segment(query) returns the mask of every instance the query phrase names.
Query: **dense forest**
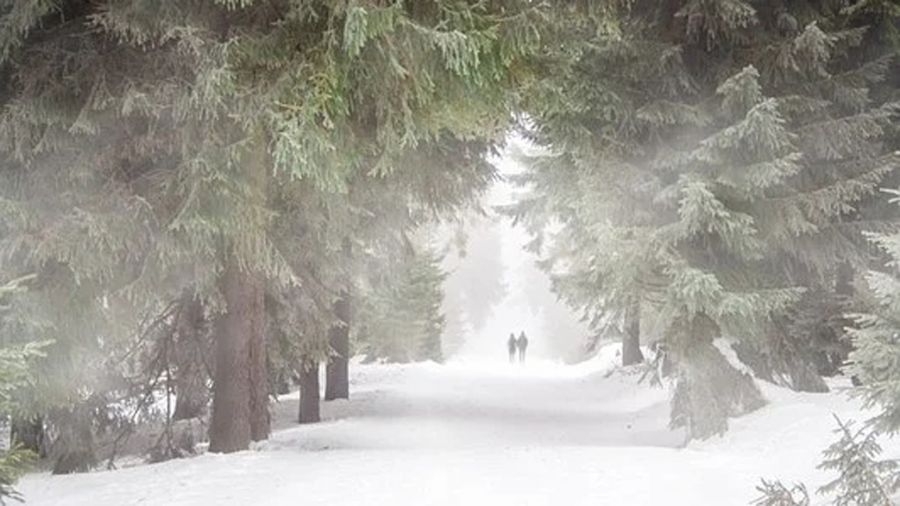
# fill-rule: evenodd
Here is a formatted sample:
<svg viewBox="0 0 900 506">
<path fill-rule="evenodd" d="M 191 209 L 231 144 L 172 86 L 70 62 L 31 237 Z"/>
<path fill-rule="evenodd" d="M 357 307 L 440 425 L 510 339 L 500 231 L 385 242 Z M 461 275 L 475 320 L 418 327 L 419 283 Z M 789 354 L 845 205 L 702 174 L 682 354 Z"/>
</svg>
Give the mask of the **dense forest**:
<svg viewBox="0 0 900 506">
<path fill-rule="evenodd" d="M 514 135 L 528 142 L 513 154 L 525 170 L 509 178 L 519 189 L 517 201 L 498 210 L 527 232 L 556 295 L 586 320 L 585 357 L 603 340 L 620 339 L 622 364 L 673 385 L 670 425 L 695 440 L 723 434 L 730 420 L 766 405 L 759 381 L 807 392 L 827 392 L 829 376 L 852 376 L 855 395 L 880 412 L 863 436 L 844 424 L 829 469 L 878 464 L 859 444 L 900 429 L 900 4 L 893 0 L 268 0 L 0 0 L 0 409 L 11 425 L 12 443 L 0 463 L 0 496 L 15 496 L 16 477 L 35 464 L 65 474 L 113 465 L 122 452 L 137 452 L 157 461 L 192 455 L 202 439 L 210 452 L 235 453 L 269 437 L 273 397 L 300 388 L 297 422 L 318 422 L 320 402 L 350 397 L 349 360 L 410 362 L 445 359 L 444 246 L 433 241 L 437 227 L 484 210 L 484 192 L 502 176 L 490 161 Z M 764 481 L 768 504 L 799 504 L 806 491 Z M 152 441 L 132 437 L 140 424 L 163 427 Z M 838 482 L 846 498 L 871 482 Z M 325 368 L 324 400 L 320 398 L 319 369 Z"/>
</svg>

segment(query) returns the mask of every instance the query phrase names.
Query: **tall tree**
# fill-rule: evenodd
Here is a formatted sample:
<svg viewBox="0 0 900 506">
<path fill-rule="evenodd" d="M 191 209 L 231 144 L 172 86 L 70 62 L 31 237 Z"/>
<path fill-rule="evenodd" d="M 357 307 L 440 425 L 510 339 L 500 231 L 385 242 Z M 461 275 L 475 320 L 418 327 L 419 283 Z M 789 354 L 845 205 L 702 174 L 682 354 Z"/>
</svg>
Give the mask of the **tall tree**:
<svg viewBox="0 0 900 506">
<path fill-rule="evenodd" d="M 40 274 L 48 298 L 66 293 L 91 311 L 69 309 L 64 316 L 80 315 L 84 333 L 60 335 L 52 354 L 64 358 L 72 348 L 101 357 L 112 342 L 105 335 L 130 336 L 121 328 L 137 328 L 136 318 L 113 321 L 107 304 L 129 303 L 142 315 L 189 289 L 212 304 L 216 349 L 210 448 L 221 451 L 239 450 L 268 434 L 265 303 L 301 288 L 315 304 L 311 321 L 335 320 L 319 302 L 340 292 L 339 271 L 327 261 L 361 219 L 331 220 L 362 208 L 347 198 L 351 180 L 366 179 L 431 200 L 437 208 L 448 201 L 437 188 L 458 200 L 468 198 L 453 189 L 470 187 L 466 166 L 475 169 L 505 128 L 511 87 L 521 77 L 516 63 L 535 46 L 543 6 L 511 0 L 472 4 L 452 2 L 216 2 L 132 0 L 121 2 L 17 2 L 0 10 L 0 62 L 6 71 L 0 79 L 0 173 L 4 206 L 3 265 L 11 270 L 32 269 Z M 295 205 L 299 195 L 312 196 L 313 205 Z M 328 332 L 303 338 L 323 342 Z M 299 248 L 314 243 L 311 255 Z M 441 188 L 434 182 L 463 184 Z M 55 336 L 50 325 L 40 331 Z"/>
<path fill-rule="evenodd" d="M 869 261 L 856 212 L 899 162 L 884 142 L 898 109 L 882 86 L 892 69 L 888 54 L 861 54 L 868 21 L 819 1 L 800 7 L 780 2 L 705 1 L 647 2 L 591 7 L 587 15 L 559 17 L 562 30 L 539 62 L 546 70 L 527 95 L 525 134 L 545 151 L 525 158 L 530 170 L 519 179 L 533 190 L 513 211 L 537 236 L 536 246 L 547 245 L 547 268 L 555 275 L 557 291 L 598 325 L 623 312 L 636 292 L 660 319 L 667 349 L 677 364 L 672 424 L 686 427 L 690 437 L 705 437 L 725 430 L 727 418 L 759 407 L 763 401 L 751 378 L 731 367 L 713 341 L 723 336 L 761 344 L 771 335 L 774 318 L 793 308 L 805 290 L 824 286 L 844 261 L 862 267 Z M 545 244 L 540 239 L 555 225 L 557 230 Z"/>
<path fill-rule="evenodd" d="M 900 296 L 900 276 L 897 271 L 900 266 L 900 233 L 887 234 L 873 234 L 869 237 L 887 257 L 882 268 L 870 271 L 866 277 L 866 290 L 860 294 L 865 312 L 853 315 L 856 325 L 849 331 L 855 349 L 849 354 L 848 371 L 863 384 L 854 391 L 858 396 L 862 397 L 869 407 L 878 407 L 880 411 L 873 419 L 876 429 L 883 432 L 893 433 L 900 429 L 900 344 Z M 894 190 L 892 201 L 900 204 L 900 191 Z"/>
</svg>

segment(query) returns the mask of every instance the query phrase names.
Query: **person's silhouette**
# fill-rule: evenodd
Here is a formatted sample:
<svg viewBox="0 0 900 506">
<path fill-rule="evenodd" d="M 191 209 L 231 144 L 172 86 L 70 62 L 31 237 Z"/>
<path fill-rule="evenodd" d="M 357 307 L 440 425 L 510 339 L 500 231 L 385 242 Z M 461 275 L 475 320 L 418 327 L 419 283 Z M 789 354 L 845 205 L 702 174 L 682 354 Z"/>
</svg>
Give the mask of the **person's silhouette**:
<svg viewBox="0 0 900 506">
<path fill-rule="evenodd" d="M 510 333 L 508 341 L 508 346 L 509 362 L 514 364 L 516 355 L 517 347 L 517 341 L 514 333 Z"/>
<path fill-rule="evenodd" d="M 517 339 L 516 344 L 518 351 L 518 357 L 520 363 L 524 363 L 527 349 L 528 345 L 528 340 L 526 336 L 524 331 L 522 331 Z"/>
</svg>

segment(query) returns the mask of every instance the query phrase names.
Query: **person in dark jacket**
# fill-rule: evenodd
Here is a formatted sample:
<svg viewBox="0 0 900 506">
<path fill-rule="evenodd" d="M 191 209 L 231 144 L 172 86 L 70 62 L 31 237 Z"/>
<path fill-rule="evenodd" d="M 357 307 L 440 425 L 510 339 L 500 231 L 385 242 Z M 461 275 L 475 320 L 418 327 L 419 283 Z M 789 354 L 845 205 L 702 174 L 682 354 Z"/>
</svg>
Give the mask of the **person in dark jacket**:
<svg viewBox="0 0 900 506">
<path fill-rule="evenodd" d="M 516 342 L 518 353 L 519 362 L 524 364 L 527 349 L 528 345 L 528 340 L 523 330 L 519 336 Z"/>
<path fill-rule="evenodd" d="M 509 363 L 514 363 L 515 362 L 517 347 L 517 342 L 516 337 L 514 333 L 510 333 L 508 341 L 508 345 Z"/>
</svg>

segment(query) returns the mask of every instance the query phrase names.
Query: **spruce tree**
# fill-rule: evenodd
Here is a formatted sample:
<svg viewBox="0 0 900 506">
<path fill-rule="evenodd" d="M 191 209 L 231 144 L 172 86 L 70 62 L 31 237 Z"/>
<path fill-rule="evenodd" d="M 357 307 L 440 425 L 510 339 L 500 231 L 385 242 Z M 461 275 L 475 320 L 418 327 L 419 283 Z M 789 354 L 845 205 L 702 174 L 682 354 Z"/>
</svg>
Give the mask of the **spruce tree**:
<svg viewBox="0 0 900 506">
<path fill-rule="evenodd" d="M 839 427 L 836 432 L 840 434 L 841 438 L 824 451 L 825 458 L 818 468 L 839 472 L 838 477 L 820 488 L 819 492 L 825 494 L 834 494 L 833 505 L 838 506 L 890 506 L 894 504 L 892 498 L 900 487 L 900 474 L 897 470 L 898 463 L 894 460 L 878 460 L 882 450 L 876 440 L 877 432 L 865 428 L 854 430 L 851 423 L 845 423 L 835 417 Z"/>
<path fill-rule="evenodd" d="M 869 271 L 866 277 L 867 290 L 861 293 L 862 303 L 867 311 L 851 315 L 855 325 L 848 330 L 851 337 L 854 349 L 849 355 L 847 372 L 862 382 L 853 392 L 862 398 L 868 407 L 877 407 L 880 411 L 873 420 L 879 430 L 892 433 L 900 429 L 900 362 L 900 273 L 900 233 L 884 234 L 871 233 L 870 239 L 886 257 L 883 268 Z M 893 202 L 900 203 L 900 191 L 889 191 L 894 195 Z"/>
<path fill-rule="evenodd" d="M 47 355 L 96 371 L 110 347 L 125 348 L 140 315 L 153 314 L 190 289 L 210 308 L 216 345 L 210 449 L 214 451 L 237 451 L 268 434 L 266 303 L 304 298 L 315 303 L 288 309 L 311 310 L 316 334 L 303 333 L 302 349 L 321 350 L 334 321 L 329 300 L 346 285 L 345 266 L 333 266 L 333 255 L 361 220 L 349 195 L 353 180 L 367 179 L 392 189 L 382 197 L 430 201 L 435 208 L 470 198 L 462 194 L 481 178 L 482 158 L 502 136 L 512 87 L 521 77 L 516 63 L 535 46 L 542 6 L 502 1 L 473 5 L 452 2 L 371 4 L 362 2 L 206 2 L 135 0 L 123 2 L 18 2 L 0 9 L 2 61 L 0 147 L 4 267 L 38 271 L 42 290 L 36 291 L 33 307 L 44 308 L 24 320 L 49 322 L 34 333 L 58 339 Z M 82 378 L 52 387 L 53 391 L 75 393 L 98 378 Z M 82 405 L 84 399 L 48 399 L 48 405 Z M 449 198 L 434 190 L 446 182 Z"/>
<path fill-rule="evenodd" d="M 442 284 L 446 276 L 440 266 L 440 258 L 428 248 L 421 248 L 407 253 L 380 270 L 367 284 L 370 288 L 363 294 L 358 311 L 360 315 L 357 339 L 362 349 L 370 360 L 381 359 L 391 362 L 407 362 L 429 360 L 440 362 L 443 358 L 441 338 L 445 327 L 445 319 L 441 311 L 443 297 Z"/>
<path fill-rule="evenodd" d="M 860 268 L 869 262 L 857 212 L 899 161 L 886 145 L 897 110 L 885 81 L 893 69 L 888 54 L 862 55 L 866 19 L 819 4 L 804 9 L 775 2 L 756 4 L 712 1 L 648 2 L 594 8 L 584 16 L 560 16 L 558 38 L 537 62 L 547 69 L 526 94 L 524 134 L 542 150 L 523 157 L 528 170 L 519 180 L 531 193 L 510 211 L 534 233 L 558 292 L 598 328 L 604 322 L 620 320 L 636 296 L 662 323 L 666 348 L 677 365 L 672 424 L 686 427 L 690 437 L 705 437 L 725 430 L 727 418 L 754 409 L 764 402 L 750 377 L 731 366 L 712 342 L 722 336 L 739 339 L 757 348 L 769 348 L 775 320 L 795 306 L 804 292 L 827 286 L 842 262 Z"/>
<path fill-rule="evenodd" d="M 834 431 L 840 438 L 823 451 L 823 460 L 817 468 L 838 473 L 835 478 L 818 488 L 817 492 L 830 498 L 829 504 L 837 506 L 889 506 L 894 504 L 893 498 L 900 487 L 900 474 L 897 460 L 879 458 L 883 450 L 877 441 L 878 431 L 868 424 L 860 429 L 855 429 L 852 422 L 844 422 L 835 416 L 838 428 Z M 776 506 L 807 506 L 811 503 L 806 487 L 801 482 L 789 489 L 780 481 L 770 481 L 763 479 L 757 489 L 762 495 L 752 504 Z"/>
</svg>

